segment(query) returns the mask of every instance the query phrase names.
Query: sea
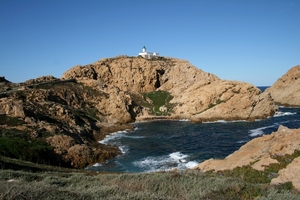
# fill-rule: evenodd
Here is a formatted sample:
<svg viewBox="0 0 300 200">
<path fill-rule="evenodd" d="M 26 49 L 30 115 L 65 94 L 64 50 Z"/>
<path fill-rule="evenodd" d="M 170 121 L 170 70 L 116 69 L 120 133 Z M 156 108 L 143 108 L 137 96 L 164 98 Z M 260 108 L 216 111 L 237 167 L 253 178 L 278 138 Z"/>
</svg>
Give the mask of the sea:
<svg viewBox="0 0 300 200">
<path fill-rule="evenodd" d="M 121 155 L 109 160 L 105 163 L 97 163 L 92 166 L 87 167 L 86 170 L 106 172 L 144 172 L 167 171 L 176 169 L 181 170 L 192 168 L 205 160 L 212 158 L 217 159 L 222 159 L 237 150 L 243 145 L 254 138 L 277 131 L 280 124 L 289 128 L 300 128 L 300 107 L 293 108 L 283 107 L 279 107 L 279 111 L 273 116 L 266 119 L 251 122 L 243 121 L 219 121 L 203 123 L 193 123 L 187 120 L 172 121 L 168 120 L 162 120 L 134 123 L 134 131 L 128 130 L 115 132 L 108 135 L 100 143 L 118 146 L 122 153 Z M 258 87 L 263 91 L 268 87 Z"/>
</svg>

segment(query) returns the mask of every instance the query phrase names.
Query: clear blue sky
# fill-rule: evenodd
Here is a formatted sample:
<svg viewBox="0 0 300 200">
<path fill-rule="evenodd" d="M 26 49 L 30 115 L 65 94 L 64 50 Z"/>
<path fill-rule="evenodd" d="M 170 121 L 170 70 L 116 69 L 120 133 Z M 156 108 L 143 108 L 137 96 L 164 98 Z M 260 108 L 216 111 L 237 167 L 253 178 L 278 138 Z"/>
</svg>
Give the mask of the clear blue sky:
<svg viewBox="0 0 300 200">
<path fill-rule="evenodd" d="M 138 0 L 0 0 L 0 76 L 4 76 L 12 82 L 19 82 L 45 75 L 52 75 L 58 78 L 67 70 L 76 65 L 83 65 L 92 63 L 103 58 L 125 55 L 132 56 L 137 55 L 145 44 L 149 52 L 157 52 L 164 56 L 174 57 L 187 60 L 200 69 L 214 74 L 222 79 L 244 81 L 259 86 L 267 86 L 272 84 L 292 67 L 300 63 L 300 0 L 152 0 L 148 1 Z"/>
</svg>

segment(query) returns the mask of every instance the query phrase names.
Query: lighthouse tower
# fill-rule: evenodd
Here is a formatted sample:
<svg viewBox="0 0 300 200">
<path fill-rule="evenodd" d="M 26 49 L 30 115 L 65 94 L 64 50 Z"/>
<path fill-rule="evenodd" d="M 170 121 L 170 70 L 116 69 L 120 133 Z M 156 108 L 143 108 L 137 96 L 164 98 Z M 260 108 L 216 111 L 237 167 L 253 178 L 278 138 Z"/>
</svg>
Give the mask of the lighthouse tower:
<svg viewBox="0 0 300 200">
<path fill-rule="evenodd" d="M 142 56 L 143 58 L 150 59 L 154 57 L 160 55 L 157 53 L 151 53 L 146 51 L 146 47 L 144 46 L 143 45 L 142 53 L 139 53 L 139 56 Z"/>
</svg>

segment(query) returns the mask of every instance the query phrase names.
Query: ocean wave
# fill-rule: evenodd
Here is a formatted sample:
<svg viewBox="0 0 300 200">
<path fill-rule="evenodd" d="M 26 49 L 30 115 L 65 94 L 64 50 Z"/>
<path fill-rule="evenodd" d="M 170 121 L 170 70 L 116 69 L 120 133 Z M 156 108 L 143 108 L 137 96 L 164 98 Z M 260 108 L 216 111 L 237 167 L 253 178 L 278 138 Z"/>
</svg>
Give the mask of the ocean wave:
<svg viewBox="0 0 300 200">
<path fill-rule="evenodd" d="M 240 144 L 243 143 L 246 143 L 250 140 L 242 140 L 235 142 L 238 143 Z"/>
<path fill-rule="evenodd" d="M 164 171 L 168 171 L 176 169 L 181 170 L 192 168 L 198 165 L 198 162 L 194 161 L 187 161 L 186 158 L 188 158 L 188 155 L 183 154 L 180 152 L 175 152 L 168 155 L 162 156 L 150 156 L 138 161 L 134 161 L 133 164 L 141 168 L 146 172 Z"/>
<path fill-rule="evenodd" d="M 280 117 L 290 115 L 294 115 L 298 113 L 294 112 L 283 112 L 279 111 L 275 113 L 274 116 L 275 117 Z"/>
<path fill-rule="evenodd" d="M 262 132 L 266 129 L 271 128 L 278 126 L 278 124 L 274 124 L 272 125 L 263 127 L 255 129 L 249 131 L 250 134 L 249 135 L 250 137 L 254 137 L 258 136 L 263 135 L 264 132 Z"/>
<path fill-rule="evenodd" d="M 230 121 L 224 120 L 215 120 L 217 121 L 212 121 L 202 122 L 205 123 L 233 123 L 242 122 L 246 122 L 246 120 L 234 120 Z"/>
<path fill-rule="evenodd" d="M 188 119 L 179 119 L 181 120 L 177 120 L 180 121 L 191 121 Z"/>
<path fill-rule="evenodd" d="M 98 142 L 104 144 L 109 144 L 111 141 L 119 139 L 123 137 L 134 139 L 146 138 L 144 137 L 146 136 L 135 136 L 129 135 L 127 134 L 131 131 L 129 130 L 123 130 L 125 131 L 120 131 L 114 132 L 108 135 L 106 135 L 106 137 L 102 140 Z"/>
<path fill-rule="evenodd" d="M 129 147 L 125 145 L 118 145 L 118 147 L 122 153 L 123 154 L 127 153 L 129 151 Z"/>
<path fill-rule="evenodd" d="M 114 140 L 118 138 L 123 137 L 124 134 L 128 132 L 128 130 L 123 130 L 125 131 L 119 131 L 111 133 L 108 135 L 106 135 L 106 136 L 103 140 L 99 141 L 99 143 L 106 144 L 110 143 L 109 142 L 109 141 Z"/>
<path fill-rule="evenodd" d="M 92 166 L 94 167 L 98 167 L 103 165 L 99 163 L 96 163 Z"/>
</svg>

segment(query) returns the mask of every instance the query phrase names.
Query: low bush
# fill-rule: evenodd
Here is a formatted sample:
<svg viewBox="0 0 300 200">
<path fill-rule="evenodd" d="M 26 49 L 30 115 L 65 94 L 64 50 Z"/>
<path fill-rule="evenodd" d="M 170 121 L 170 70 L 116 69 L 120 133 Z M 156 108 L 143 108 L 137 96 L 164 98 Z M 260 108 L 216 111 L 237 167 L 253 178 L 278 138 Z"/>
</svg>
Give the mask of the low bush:
<svg viewBox="0 0 300 200">
<path fill-rule="evenodd" d="M 77 173 L 55 172 L 31 173 L 19 171 L 3 170 L 0 173 L 0 199 L 117 199 L 121 200 L 132 199 L 143 199 L 147 200 L 156 199 L 184 200 L 205 199 L 226 199 L 230 200 L 239 199 L 299 199 L 299 194 L 291 191 L 285 188 L 281 189 L 265 184 L 251 184 L 237 178 L 232 178 L 214 174 L 206 174 L 196 170 L 191 170 L 175 172 L 135 173 L 109 173 L 89 174 L 86 172 Z"/>
<path fill-rule="evenodd" d="M 39 163 L 47 163 L 51 162 L 51 160 L 54 154 L 53 147 L 49 146 L 45 141 L 41 140 L 31 140 L 29 141 L 23 138 L 17 137 L 0 137 L 0 155 L 3 156 L 20 159 L 20 160 L 24 160 Z"/>
<path fill-rule="evenodd" d="M 149 105 L 148 103 L 147 107 L 151 108 L 152 112 L 152 114 L 159 116 L 164 115 L 168 115 L 171 111 L 172 113 L 173 105 L 169 103 L 173 98 L 173 97 L 169 92 L 163 91 L 155 91 L 153 92 L 145 93 L 142 95 L 146 98 L 148 98 L 153 102 Z M 162 112 L 158 109 L 162 106 L 166 106 L 168 110 L 167 112 Z"/>
<path fill-rule="evenodd" d="M 23 120 L 22 120 L 17 117 L 12 117 L 4 114 L 0 114 L 0 125 L 2 125 L 15 126 L 20 125 L 24 123 Z"/>
</svg>

